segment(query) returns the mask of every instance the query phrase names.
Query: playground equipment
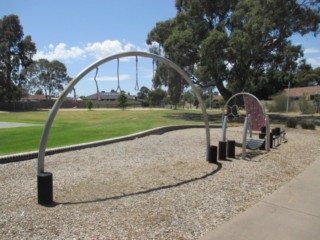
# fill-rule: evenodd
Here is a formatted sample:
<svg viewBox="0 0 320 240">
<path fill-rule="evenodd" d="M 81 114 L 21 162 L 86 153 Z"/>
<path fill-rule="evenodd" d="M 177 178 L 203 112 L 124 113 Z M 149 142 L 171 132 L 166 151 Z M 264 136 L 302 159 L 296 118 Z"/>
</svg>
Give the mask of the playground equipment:
<svg viewBox="0 0 320 240">
<path fill-rule="evenodd" d="M 178 72 L 191 87 L 196 96 L 202 111 L 205 126 L 206 140 L 207 162 L 216 163 L 216 156 L 217 150 L 216 146 L 210 146 L 210 133 L 207 112 L 199 90 L 195 86 L 187 74 L 177 65 L 168 59 L 161 56 L 145 52 L 133 51 L 131 52 L 126 52 L 113 55 L 97 61 L 83 70 L 70 82 L 57 99 L 50 112 L 45 124 L 39 147 L 37 171 L 38 193 L 38 203 L 44 205 L 49 205 L 53 203 L 53 190 L 52 173 L 48 172 L 45 172 L 44 163 L 47 141 L 52 124 L 59 109 L 65 99 L 69 93 L 81 79 L 83 79 L 87 74 L 101 65 L 113 60 L 117 59 L 117 63 L 118 86 L 117 90 L 121 90 L 119 80 L 119 59 L 125 57 L 147 57 L 165 63 Z"/>
<path fill-rule="evenodd" d="M 246 159 L 246 149 L 255 150 L 261 148 L 265 144 L 265 148 L 268 152 L 270 148 L 270 134 L 266 134 L 270 132 L 269 118 L 266 114 L 263 106 L 259 100 L 253 95 L 249 93 L 245 92 L 234 94 L 226 103 L 223 109 L 228 111 L 223 114 L 222 139 L 219 143 L 219 159 L 225 160 L 226 156 L 226 149 L 228 146 L 228 155 L 233 155 L 232 149 L 236 144 L 232 141 L 226 141 L 227 125 L 228 119 L 240 118 L 240 112 L 245 110 L 244 125 L 243 130 L 242 145 L 242 159 Z M 259 134 L 259 139 L 254 139 L 252 136 L 252 130 L 257 131 L 264 131 Z"/>
<path fill-rule="evenodd" d="M 94 79 L 96 85 L 96 89 L 97 93 L 96 92 L 97 96 L 97 100 L 99 100 L 100 102 L 101 98 L 100 93 L 97 80 L 96 78 L 98 74 L 99 69 L 97 66 L 95 74 Z"/>
<path fill-rule="evenodd" d="M 137 91 L 139 91 L 138 74 L 138 56 L 136 56 L 136 81 L 134 90 Z"/>
</svg>

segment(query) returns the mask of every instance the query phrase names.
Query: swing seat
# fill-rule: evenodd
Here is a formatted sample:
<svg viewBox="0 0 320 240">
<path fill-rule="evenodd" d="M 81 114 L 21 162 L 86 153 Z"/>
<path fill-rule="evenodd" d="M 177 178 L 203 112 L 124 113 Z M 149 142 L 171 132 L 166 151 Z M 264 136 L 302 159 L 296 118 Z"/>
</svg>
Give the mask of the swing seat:
<svg viewBox="0 0 320 240">
<path fill-rule="evenodd" d="M 248 138 L 250 139 L 246 139 L 246 148 L 250 149 L 251 150 L 257 150 L 259 148 L 264 144 L 265 140 L 263 139 L 256 139 Z"/>
</svg>

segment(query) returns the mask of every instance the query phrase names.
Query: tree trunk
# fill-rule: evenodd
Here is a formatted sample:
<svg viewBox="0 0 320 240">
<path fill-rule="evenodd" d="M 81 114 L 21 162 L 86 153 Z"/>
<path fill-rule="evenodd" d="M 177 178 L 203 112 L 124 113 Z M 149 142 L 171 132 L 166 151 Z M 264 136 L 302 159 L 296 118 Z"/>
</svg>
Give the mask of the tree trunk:
<svg viewBox="0 0 320 240">
<path fill-rule="evenodd" d="M 217 80 L 216 82 L 216 86 L 219 92 L 226 102 L 232 95 L 232 92 L 231 92 L 224 87 L 223 82 L 222 80 Z"/>
</svg>

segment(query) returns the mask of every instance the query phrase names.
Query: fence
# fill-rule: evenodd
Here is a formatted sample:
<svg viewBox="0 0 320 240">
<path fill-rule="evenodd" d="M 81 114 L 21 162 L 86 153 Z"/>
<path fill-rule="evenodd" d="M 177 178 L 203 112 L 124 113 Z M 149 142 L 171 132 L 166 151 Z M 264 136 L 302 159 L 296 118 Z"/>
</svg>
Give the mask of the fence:
<svg viewBox="0 0 320 240">
<path fill-rule="evenodd" d="M 21 102 L 0 102 L 0 111 L 29 111 L 45 109 L 51 109 L 55 101 L 56 100 L 47 100 L 43 101 L 39 101 Z M 99 101 L 93 100 L 93 108 L 119 108 L 118 103 L 117 101 Z M 78 101 L 75 105 L 74 101 L 70 100 L 65 100 L 62 105 L 61 108 L 87 108 L 87 101 Z M 142 106 L 140 101 L 130 100 L 128 100 L 128 107 L 140 107 Z"/>
</svg>

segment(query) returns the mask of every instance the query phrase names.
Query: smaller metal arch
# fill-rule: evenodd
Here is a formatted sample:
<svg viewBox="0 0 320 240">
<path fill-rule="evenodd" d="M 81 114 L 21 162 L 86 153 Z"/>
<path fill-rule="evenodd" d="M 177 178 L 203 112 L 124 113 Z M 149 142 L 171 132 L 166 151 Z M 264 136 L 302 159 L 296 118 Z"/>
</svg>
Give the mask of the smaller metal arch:
<svg viewBox="0 0 320 240">
<path fill-rule="evenodd" d="M 228 99 L 224 106 L 224 110 L 223 108 L 224 112 L 226 108 L 227 108 L 230 101 L 238 96 L 245 95 L 252 97 L 257 101 L 262 110 L 264 115 L 266 114 L 265 111 L 264 107 L 258 98 L 252 94 L 247 92 L 243 92 L 235 94 Z"/>
</svg>

